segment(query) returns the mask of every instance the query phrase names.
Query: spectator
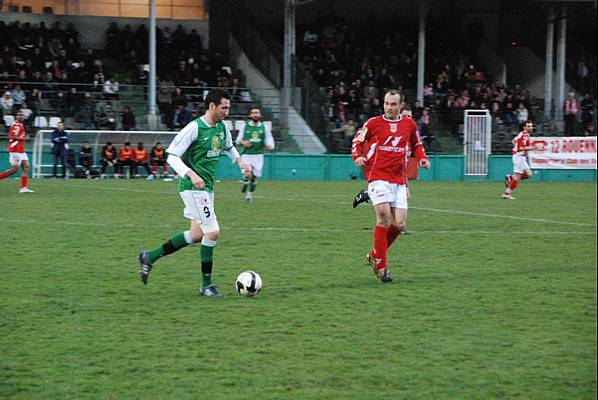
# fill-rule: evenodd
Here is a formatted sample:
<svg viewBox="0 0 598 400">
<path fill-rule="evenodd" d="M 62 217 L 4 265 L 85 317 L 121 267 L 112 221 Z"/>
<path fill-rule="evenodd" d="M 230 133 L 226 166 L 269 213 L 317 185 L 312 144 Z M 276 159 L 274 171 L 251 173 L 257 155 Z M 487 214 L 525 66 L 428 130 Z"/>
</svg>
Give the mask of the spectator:
<svg viewBox="0 0 598 400">
<path fill-rule="evenodd" d="M 510 102 L 509 101 L 503 111 L 503 118 L 504 124 L 510 127 L 517 122 L 517 118 L 516 111 L 513 107 L 512 103 Z"/>
<path fill-rule="evenodd" d="M 109 77 L 104 83 L 103 88 L 104 98 L 110 100 L 118 100 L 119 98 L 119 82 L 113 77 Z"/>
<path fill-rule="evenodd" d="M 589 93 L 585 93 L 583 98 L 580 103 L 581 115 L 581 119 L 583 126 L 584 131 L 584 135 L 592 134 L 593 130 L 594 110 L 593 102 L 591 98 Z"/>
<path fill-rule="evenodd" d="M 564 109 L 565 133 L 566 136 L 573 136 L 575 132 L 575 127 L 576 117 L 579 111 L 579 105 L 574 92 L 570 92 L 566 101 L 565 100 Z"/>
<path fill-rule="evenodd" d="M 59 122 L 56 127 L 51 136 L 52 145 L 51 152 L 53 156 L 54 160 L 53 165 L 53 177 L 56 178 L 57 176 L 57 167 L 59 160 L 62 168 L 62 178 L 66 178 L 66 158 L 68 147 L 68 133 L 64 129 L 64 122 Z"/>
<path fill-rule="evenodd" d="M 11 91 L 6 91 L 0 100 L 0 106 L 2 110 L 3 114 L 3 116 L 8 115 L 13 115 L 14 111 L 14 101 L 11 95 Z"/>
<path fill-rule="evenodd" d="M 22 89 L 20 84 L 16 84 L 14 88 L 11 93 L 14 103 L 14 108 L 17 109 L 21 108 L 23 103 L 25 102 L 27 97 L 25 92 Z"/>
<path fill-rule="evenodd" d="M 370 102 L 369 107 L 368 118 L 383 114 L 384 112 L 379 98 L 377 97 Z"/>
<path fill-rule="evenodd" d="M 22 103 L 22 107 L 17 111 L 23 113 L 24 117 L 24 121 L 23 124 L 28 127 L 30 127 L 33 123 L 34 115 L 32 110 L 28 107 L 27 103 Z"/>
<path fill-rule="evenodd" d="M 523 125 L 528 119 L 529 115 L 528 110 L 523 102 L 520 102 L 518 107 L 516 111 L 517 117 L 517 122 L 521 125 Z"/>
<path fill-rule="evenodd" d="M 125 106 L 122 113 L 122 117 L 121 115 L 122 120 L 123 130 L 128 131 L 131 129 L 135 129 L 136 123 L 134 114 L 128 106 Z"/>
<path fill-rule="evenodd" d="M 113 118 L 108 117 L 108 116 L 105 111 L 101 111 L 98 116 L 96 120 L 96 125 L 97 125 L 99 129 L 104 129 L 113 130 L 116 128 L 116 124 Z"/>
<path fill-rule="evenodd" d="M 51 106 L 56 110 L 59 116 L 63 119 L 67 116 L 67 111 L 68 109 L 67 104 L 66 97 L 63 91 L 61 90 L 60 89 L 50 101 Z"/>
<path fill-rule="evenodd" d="M 176 108 L 180 106 L 187 106 L 188 99 L 187 98 L 180 87 L 175 87 L 175 92 L 172 98 L 172 108 Z"/>
<path fill-rule="evenodd" d="M 75 87 L 71 87 L 69 91 L 66 96 L 67 117 L 75 116 L 80 110 L 81 104 L 83 99 L 81 95 Z"/>
<path fill-rule="evenodd" d="M 152 148 L 151 153 L 152 169 L 154 177 L 159 177 L 158 171 L 158 167 L 161 166 L 163 174 L 166 177 L 168 174 L 168 164 L 166 161 L 166 154 L 165 150 L 160 142 L 156 142 L 155 146 Z"/>
<path fill-rule="evenodd" d="M 91 170 L 93 163 L 93 150 L 89 142 L 85 141 L 82 145 L 79 152 L 79 163 L 83 168 L 85 174 L 88 179 L 91 177 Z"/>
<path fill-rule="evenodd" d="M 138 69 L 134 76 L 132 80 L 135 85 L 147 85 L 148 81 L 149 75 L 148 71 L 145 69 L 145 65 L 139 63 L 138 68 Z"/>
<path fill-rule="evenodd" d="M 356 133 L 357 127 L 353 119 L 349 118 L 346 122 L 339 127 L 333 130 L 334 133 L 342 133 L 342 138 L 343 147 L 350 147 L 353 139 Z"/>
</svg>

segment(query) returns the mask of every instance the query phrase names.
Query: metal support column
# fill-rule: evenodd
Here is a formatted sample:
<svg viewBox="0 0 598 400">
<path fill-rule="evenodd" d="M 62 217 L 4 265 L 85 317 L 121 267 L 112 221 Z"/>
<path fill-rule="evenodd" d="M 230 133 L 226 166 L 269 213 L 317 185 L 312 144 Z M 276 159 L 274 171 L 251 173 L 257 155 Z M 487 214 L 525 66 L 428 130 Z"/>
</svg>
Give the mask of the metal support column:
<svg viewBox="0 0 598 400">
<path fill-rule="evenodd" d="M 555 110 L 555 118 L 558 122 L 563 120 L 563 107 L 566 95 L 565 94 L 566 89 L 565 74 L 566 47 L 567 27 L 567 6 L 563 4 L 560 12 L 557 36 L 557 67 L 556 72 L 557 76 L 556 85 L 556 98 L 554 106 Z"/>
<path fill-rule="evenodd" d="M 281 111 L 281 122 L 284 129 L 289 129 L 288 117 L 288 113 L 291 103 L 291 93 L 294 82 L 293 71 L 293 67 L 295 52 L 295 0 L 285 0 L 285 16 L 284 25 L 283 74 L 283 85 Z"/>
<path fill-rule="evenodd" d="M 420 3 L 419 12 L 419 23 L 418 46 L 418 54 L 417 77 L 417 99 L 422 106 L 424 103 L 424 97 L 423 90 L 424 92 L 425 64 L 425 55 L 426 27 L 426 17 L 428 10 L 428 4 L 425 0 Z"/>
<path fill-rule="evenodd" d="M 548 7 L 547 16 L 546 46 L 545 76 L 544 106 L 544 121 L 548 122 L 552 120 L 552 99 L 553 95 L 552 91 L 553 75 L 553 58 L 554 36 L 554 9 L 552 5 Z"/>
<path fill-rule="evenodd" d="M 149 57 L 149 64 L 148 111 L 148 126 L 150 130 L 154 130 L 158 128 L 158 117 L 156 114 L 156 39 L 156 25 L 155 0 L 150 0 L 150 4 L 149 37 L 149 47 L 148 51 Z"/>
</svg>

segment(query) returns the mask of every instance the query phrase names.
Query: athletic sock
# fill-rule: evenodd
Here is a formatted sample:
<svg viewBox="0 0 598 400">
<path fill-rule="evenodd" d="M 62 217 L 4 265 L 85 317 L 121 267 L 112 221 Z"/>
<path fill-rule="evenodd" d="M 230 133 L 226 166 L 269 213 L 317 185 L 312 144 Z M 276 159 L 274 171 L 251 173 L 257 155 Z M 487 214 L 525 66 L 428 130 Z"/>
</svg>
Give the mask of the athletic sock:
<svg viewBox="0 0 598 400">
<path fill-rule="evenodd" d="M 387 237 L 387 248 L 390 248 L 391 246 L 398 237 L 402 232 L 402 230 L 401 230 L 394 225 L 390 225 L 388 228 Z"/>
<path fill-rule="evenodd" d="M 22 175 L 21 178 L 21 188 L 27 188 L 28 184 L 28 176 L 26 175 Z"/>
<path fill-rule="evenodd" d="M 254 192 L 256 187 L 256 183 L 255 182 L 251 182 L 250 184 L 249 182 L 249 192 Z"/>
<path fill-rule="evenodd" d="M 376 225 L 374 231 L 374 256 L 382 261 L 376 265 L 376 269 L 382 269 L 386 268 L 387 254 L 387 236 L 389 228 L 378 225 Z"/>
<path fill-rule="evenodd" d="M 201 286 L 203 288 L 210 286 L 212 283 L 211 277 L 213 264 L 213 252 L 217 242 L 213 240 L 211 240 L 204 238 L 201 243 L 201 249 L 200 253 L 201 259 L 202 277 L 202 281 Z"/>
<path fill-rule="evenodd" d="M 1 173 L 0 174 L 0 180 L 5 178 L 10 175 L 10 170 L 6 170 Z"/>
<path fill-rule="evenodd" d="M 152 250 L 148 251 L 150 260 L 152 263 L 159 259 L 160 257 L 165 256 L 177 251 L 182 248 L 188 245 L 193 243 L 191 237 L 190 231 L 183 232 L 179 232 L 174 235 L 166 242 L 160 246 Z"/>
<path fill-rule="evenodd" d="M 509 194 L 510 193 L 516 189 L 519 182 L 519 180 L 514 177 L 513 176 L 509 185 L 508 190 L 510 190 Z"/>
</svg>

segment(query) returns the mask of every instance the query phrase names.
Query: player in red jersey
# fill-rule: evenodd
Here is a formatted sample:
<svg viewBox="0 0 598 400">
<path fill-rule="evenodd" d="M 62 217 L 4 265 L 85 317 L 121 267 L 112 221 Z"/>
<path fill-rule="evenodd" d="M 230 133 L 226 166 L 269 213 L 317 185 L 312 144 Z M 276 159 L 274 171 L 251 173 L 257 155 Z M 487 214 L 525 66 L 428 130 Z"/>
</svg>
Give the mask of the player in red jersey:
<svg viewBox="0 0 598 400">
<path fill-rule="evenodd" d="M 28 188 L 29 160 L 25 148 L 25 142 L 30 139 L 26 132 L 23 122 L 25 117 L 23 112 L 19 111 L 16 116 L 16 121 L 11 125 L 8 136 L 9 136 L 8 148 L 9 156 L 10 168 L 0 173 L 0 180 L 17 173 L 20 165 L 22 167 L 21 182 L 21 187 L 18 193 L 29 193 L 34 192 Z"/>
<path fill-rule="evenodd" d="M 399 114 L 402 103 L 402 96 L 397 90 L 390 90 L 384 97 L 384 114 L 376 117 L 370 118 L 358 132 L 353 140 L 352 155 L 356 166 L 364 168 L 366 178 L 368 182 L 368 192 L 376 211 L 376 225 L 374 231 L 374 249 L 367 254 L 367 259 L 377 277 L 383 282 L 392 282 L 392 277 L 387 267 L 387 253 L 388 249 L 404 229 L 407 219 L 408 200 L 407 195 L 407 179 L 405 171 L 407 150 L 411 147 L 420 167 L 427 168 L 431 167 L 423 146 L 419 139 L 415 122 L 411 119 L 404 117 Z"/>
<path fill-rule="evenodd" d="M 513 169 L 513 175 L 506 175 L 505 182 L 506 189 L 502 195 L 502 198 L 508 200 L 515 200 L 511 193 L 517 188 L 519 181 L 531 178 L 532 172 L 527 162 L 528 151 L 534 150 L 536 148 L 532 144 L 530 136 L 533 130 L 533 121 L 527 120 L 524 124 L 524 128 L 513 140 L 514 147 L 512 151 Z"/>
</svg>

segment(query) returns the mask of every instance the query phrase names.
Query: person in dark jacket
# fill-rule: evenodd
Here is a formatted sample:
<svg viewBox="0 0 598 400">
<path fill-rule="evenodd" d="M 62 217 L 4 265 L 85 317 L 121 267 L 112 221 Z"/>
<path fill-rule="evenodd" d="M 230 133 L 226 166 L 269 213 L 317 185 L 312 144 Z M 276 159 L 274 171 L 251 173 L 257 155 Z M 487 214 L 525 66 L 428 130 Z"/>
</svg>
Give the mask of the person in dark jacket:
<svg viewBox="0 0 598 400">
<path fill-rule="evenodd" d="M 58 122 L 56 129 L 52 133 L 51 139 L 52 143 L 52 147 L 51 152 L 53 156 L 54 160 L 53 167 L 53 177 L 56 178 L 57 176 L 57 169 L 59 160 L 62 168 L 62 178 L 66 178 L 66 170 L 65 161 L 67 153 L 68 145 L 68 133 L 64 129 L 64 122 Z"/>
</svg>

